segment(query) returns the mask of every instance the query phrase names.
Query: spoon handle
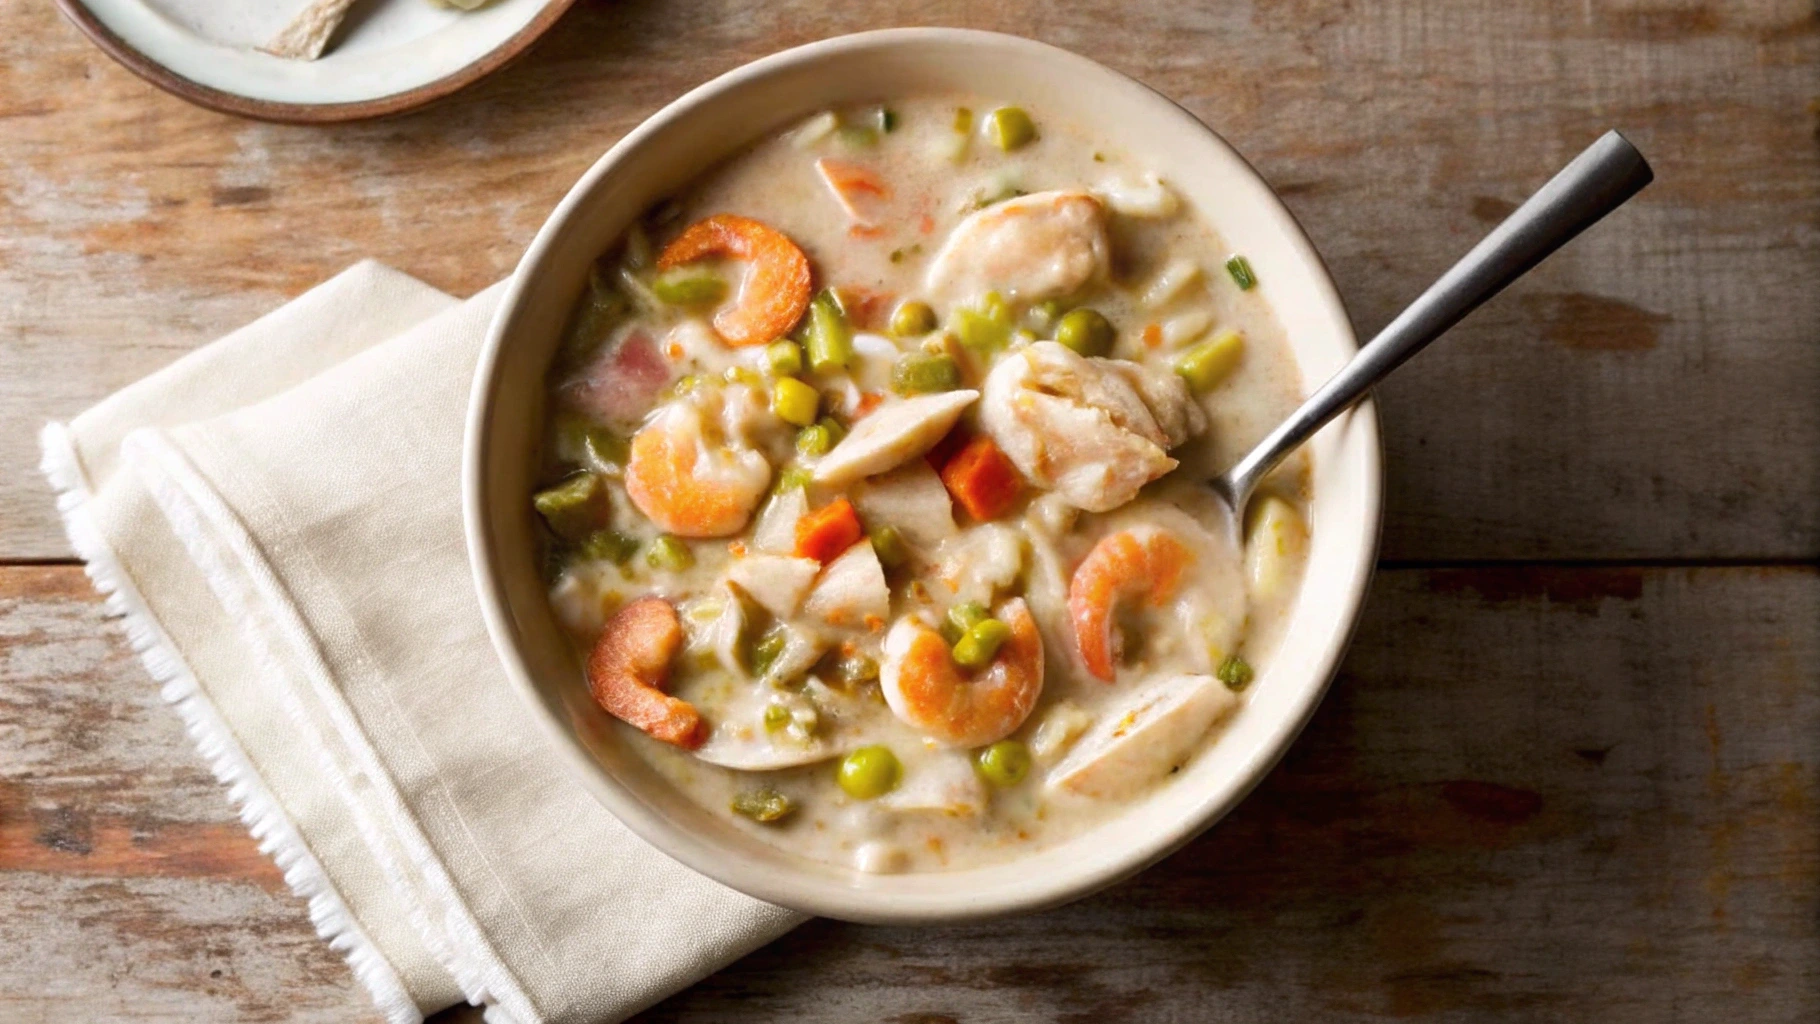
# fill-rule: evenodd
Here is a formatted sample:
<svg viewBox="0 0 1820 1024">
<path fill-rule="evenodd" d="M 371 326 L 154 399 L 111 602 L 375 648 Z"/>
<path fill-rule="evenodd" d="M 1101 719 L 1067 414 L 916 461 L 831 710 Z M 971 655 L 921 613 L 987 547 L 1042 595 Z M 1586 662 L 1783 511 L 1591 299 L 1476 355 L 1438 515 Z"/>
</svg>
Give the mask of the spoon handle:
<svg viewBox="0 0 1820 1024">
<path fill-rule="evenodd" d="M 1422 294 L 1288 418 L 1217 482 L 1238 515 L 1258 482 L 1286 456 L 1425 346 L 1572 238 L 1629 199 L 1654 178 L 1642 155 L 1617 131 L 1608 131 L 1549 181 Z"/>
</svg>

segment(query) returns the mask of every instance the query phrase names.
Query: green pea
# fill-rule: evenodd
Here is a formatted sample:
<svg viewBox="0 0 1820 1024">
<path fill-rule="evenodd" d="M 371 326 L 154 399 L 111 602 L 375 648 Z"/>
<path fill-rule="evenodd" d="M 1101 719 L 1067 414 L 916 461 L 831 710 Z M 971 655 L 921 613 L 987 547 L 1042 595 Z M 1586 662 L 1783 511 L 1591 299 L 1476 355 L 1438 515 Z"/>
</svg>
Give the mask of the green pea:
<svg viewBox="0 0 1820 1024">
<path fill-rule="evenodd" d="M 834 665 L 834 673 L 837 680 L 845 686 L 850 688 L 878 679 L 880 670 L 876 660 L 863 654 L 855 652 L 838 658 Z"/>
<path fill-rule="evenodd" d="M 834 294 L 825 288 L 811 301 L 806 341 L 808 365 L 816 372 L 825 372 L 842 368 L 850 363 L 854 355 L 851 326 Z"/>
<path fill-rule="evenodd" d="M 981 602 L 969 601 L 951 607 L 947 614 L 948 621 L 963 633 L 979 623 L 991 617 L 990 612 Z"/>
<path fill-rule="evenodd" d="M 1243 335 L 1229 328 L 1217 332 L 1213 337 L 1190 348 L 1177 359 L 1174 370 L 1185 379 L 1194 392 L 1203 393 L 1215 387 L 1225 379 L 1236 366 L 1244 351 Z"/>
<path fill-rule="evenodd" d="M 1000 788 L 1015 786 L 1026 777 L 1031 766 L 1031 758 L 1025 745 L 1013 740 L 1002 740 L 978 751 L 975 761 L 976 770 L 986 781 Z"/>
<path fill-rule="evenodd" d="M 1063 315 L 1057 324 L 1054 340 L 1083 356 L 1093 357 L 1104 356 L 1111 350 L 1116 334 L 1114 327 L 1102 314 L 1092 308 L 1077 308 Z"/>
<path fill-rule="evenodd" d="M 902 395 L 913 395 L 957 390 L 961 384 L 961 374 L 958 364 L 950 356 L 925 353 L 910 353 L 901 358 L 893 365 L 891 390 Z"/>
<path fill-rule="evenodd" d="M 630 560 L 641 544 L 637 539 L 610 529 L 594 531 L 580 544 L 579 551 L 584 557 L 598 561 L 608 561 L 618 565 L 623 565 Z"/>
<path fill-rule="evenodd" d="M 1254 670 L 1245 659 L 1236 655 L 1227 657 L 1218 668 L 1216 675 L 1218 679 L 1234 692 L 1242 691 L 1254 678 Z"/>
<path fill-rule="evenodd" d="M 780 377 L 774 382 L 772 390 L 771 409 L 778 417 L 795 426 L 806 427 L 815 422 L 820 400 L 818 392 L 810 385 L 793 377 Z"/>
<path fill-rule="evenodd" d="M 788 465 L 778 473 L 775 484 L 775 490 L 779 493 L 806 487 L 813 480 L 813 472 L 806 467 L 799 465 Z"/>
<path fill-rule="evenodd" d="M 533 497 L 533 506 L 552 531 L 564 539 L 575 540 L 583 538 L 598 525 L 603 517 L 605 492 L 597 475 L 590 473 L 578 473 L 549 488 L 538 491 Z"/>
<path fill-rule="evenodd" d="M 1031 118 L 1023 109 L 1016 107 L 1000 107 L 988 114 L 988 131 L 992 140 L 1001 150 L 1009 152 L 1022 147 L 1035 139 L 1037 135 L 1036 128 Z"/>
<path fill-rule="evenodd" d="M 766 364 L 775 376 L 793 376 L 801 372 L 804 364 L 802 349 L 797 343 L 788 339 L 782 339 L 767 346 L 765 353 Z"/>
<path fill-rule="evenodd" d="M 894 312 L 890 327 L 891 333 L 896 336 L 906 338 L 923 336 L 934 330 L 937 325 L 936 315 L 931 306 L 924 302 L 912 300 L 900 304 Z"/>
<path fill-rule="evenodd" d="M 682 571 L 693 565 L 694 558 L 687 544 L 676 537 L 664 535 L 652 541 L 646 555 L 647 564 L 656 569 L 667 571 Z"/>
<path fill-rule="evenodd" d="M 896 788 L 901 777 L 901 765 L 891 750 L 881 744 L 857 748 L 842 759 L 837 770 L 837 781 L 842 790 L 856 799 L 869 800 L 883 795 Z"/>
<path fill-rule="evenodd" d="M 762 823 L 772 823 L 784 818 L 795 809 L 795 805 L 787 796 L 770 789 L 740 792 L 731 800 L 731 811 Z"/>
<path fill-rule="evenodd" d="M 790 725 L 793 717 L 789 709 L 782 704 L 770 704 L 765 709 L 763 716 L 763 724 L 766 731 L 773 732 L 783 729 Z"/>
<path fill-rule="evenodd" d="M 710 271 L 687 268 L 680 268 L 659 274 L 651 283 L 651 290 L 664 304 L 681 307 L 700 307 L 718 303 L 726 297 L 728 286 L 724 279 Z"/>
<path fill-rule="evenodd" d="M 1011 629 L 1001 621 L 989 618 L 972 625 L 953 647 L 953 659 L 963 667 L 976 669 L 984 667 L 991 662 L 1004 642 L 1010 639 Z"/>
<path fill-rule="evenodd" d="M 800 429 L 795 440 L 795 447 L 801 453 L 812 457 L 824 455 L 833 448 L 832 435 L 818 423 Z"/>
<path fill-rule="evenodd" d="M 881 564 L 888 569 L 895 568 L 904 564 L 909 559 L 909 550 L 900 532 L 894 527 L 887 525 L 871 531 L 868 537 Z"/>
</svg>

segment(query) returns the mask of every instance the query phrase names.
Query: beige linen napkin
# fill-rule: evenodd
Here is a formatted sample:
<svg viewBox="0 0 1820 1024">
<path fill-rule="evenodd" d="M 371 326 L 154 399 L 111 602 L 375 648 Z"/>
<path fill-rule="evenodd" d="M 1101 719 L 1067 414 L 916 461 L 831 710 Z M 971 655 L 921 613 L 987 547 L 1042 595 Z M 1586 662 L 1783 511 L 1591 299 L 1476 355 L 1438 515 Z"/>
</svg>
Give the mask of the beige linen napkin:
<svg viewBox="0 0 1820 1024">
<path fill-rule="evenodd" d="M 697 876 L 639 841 L 566 774 L 498 668 L 471 588 L 458 497 L 462 426 L 471 378 L 498 288 L 462 302 L 370 261 L 356 266 L 248 327 L 203 348 L 43 434 L 44 459 L 74 546 L 253 832 L 391 1022 L 407 1022 L 463 1000 L 486 1007 L 489 1022 L 617 1021 L 778 936 L 801 919 Z"/>
</svg>

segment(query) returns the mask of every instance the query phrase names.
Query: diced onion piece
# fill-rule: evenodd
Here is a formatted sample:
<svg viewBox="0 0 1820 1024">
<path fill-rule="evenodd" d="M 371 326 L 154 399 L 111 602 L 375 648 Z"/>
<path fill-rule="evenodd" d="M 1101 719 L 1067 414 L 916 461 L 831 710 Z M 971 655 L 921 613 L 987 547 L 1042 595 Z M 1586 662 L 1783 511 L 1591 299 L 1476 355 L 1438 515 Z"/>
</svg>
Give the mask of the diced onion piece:
<svg viewBox="0 0 1820 1024">
<path fill-rule="evenodd" d="M 870 630 L 874 624 L 881 626 L 889 614 L 890 592 L 882 567 L 870 541 L 860 541 L 827 565 L 803 606 L 804 615 L 838 627 Z"/>
<path fill-rule="evenodd" d="M 1154 174 L 1146 174 L 1141 181 L 1134 183 L 1128 180 L 1114 180 L 1100 185 L 1095 191 L 1112 210 L 1121 215 L 1140 218 L 1165 218 L 1175 215 L 1180 204 L 1173 191 Z"/>
<path fill-rule="evenodd" d="M 810 148 L 833 133 L 840 123 L 834 111 L 824 111 L 810 117 L 793 130 L 790 136 L 792 145 L 798 149 Z"/>
<path fill-rule="evenodd" d="M 1206 334 L 1211 328 L 1214 322 L 1213 313 L 1204 309 L 1195 309 L 1169 318 L 1162 323 L 1161 328 L 1164 347 L 1175 348 L 1191 343 Z"/>
<path fill-rule="evenodd" d="M 753 536 L 753 545 L 758 551 L 787 555 L 793 552 L 796 541 L 796 524 L 807 511 L 807 501 L 803 488 L 793 487 L 772 497 L 759 514 Z"/>
<path fill-rule="evenodd" d="M 780 556 L 772 554 L 750 554 L 745 557 L 734 560 L 727 570 L 727 579 L 774 616 L 787 618 L 795 613 L 822 567 L 813 559 Z"/>
<path fill-rule="evenodd" d="M 1251 525 L 1246 540 L 1245 569 L 1250 589 L 1254 597 L 1265 600 L 1277 599 L 1289 593 L 1297 577 L 1308 542 L 1308 531 L 1302 517 L 1291 503 L 1274 495 L 1262 495 L 1254 501 Z"/>
<path fill-rule="evenodd" d="M 1150 282 L 1144 289 L 1140 302 L 1146 309 L 1157 309 L 1170 302 L 1202 276 L 1202 267 L 1188 259 L 1176 259 L 1167 264 Z"/>
</svg>

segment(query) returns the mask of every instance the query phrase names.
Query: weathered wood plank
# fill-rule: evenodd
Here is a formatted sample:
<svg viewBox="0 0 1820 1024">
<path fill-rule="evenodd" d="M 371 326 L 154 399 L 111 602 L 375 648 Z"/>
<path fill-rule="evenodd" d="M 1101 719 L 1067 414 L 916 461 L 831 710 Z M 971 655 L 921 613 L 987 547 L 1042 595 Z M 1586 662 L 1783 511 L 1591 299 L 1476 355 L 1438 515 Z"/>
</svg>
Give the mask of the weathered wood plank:
<svg viewBox="0 0 1820 1024">
<path fill-rule="evenodd" d="M 1393 1016 L 1443 1021 L 1740 1019 L 1811 1020 L 1820 1010 L 1820 588 L 1820 570 L 1800 569 L 1482 569 L 1384 572 L 1336 690 L 1283 765 L 1224 823 L 1164 864 L 1103 896 L 1047 914 L 968 927 L 908 931 L 815 922 L 645 1015 L 645 1021 L 1014 1021 L 1365 1020 Z M 181 734 L 86 592 L 74 568 L 0 569 L 0 736 L 23 755 L 0 764 L 0 1019 L 43 1020 L 365 1019 L 364 999 L 236 829 Z M 69 839 L 127 829 L 129 842 Z"/>
<path fill-rule="evenodd" d="M 684 88 L 752 57 L 813 38 L 888 23 L 943 23 L 1019 31 L 1082 51 L 1156 85 L 1225 133 L 1281 188 L 1327 257 L 1362 329 L 1379 325 L 1564 160 L 1608 125 L 1626 128 L 1658 165 L 1658 185 L 1408 369 L 1383 394 L 1391 463 L 1386 557 L 1404 560 L 1669 557 L 1814 558 L 1820 546 L 1820 253 L 1819 22 L 1808 0 L 1589 0 L 1578 4 L 1428 1 L 1189 4 L 1048 0 L 1012 6 L 921 0 L 886 11 L 809 2 L 618 0 L 581 5 L 529 59 L 439 108 L 384 123 L 324 129 L 260 126 L 194 110 L 132 79 L 35 3 L 0 12 L 0 555 L 50 558 L 66 551 L 34 465 L 33 430 L 43 418 L 68 415 L 204 340 L 244 322 L 361 256 L 374 255 L 458 294 L 503 276 L 556 198 L 609 142 Z"/>
</svg>

